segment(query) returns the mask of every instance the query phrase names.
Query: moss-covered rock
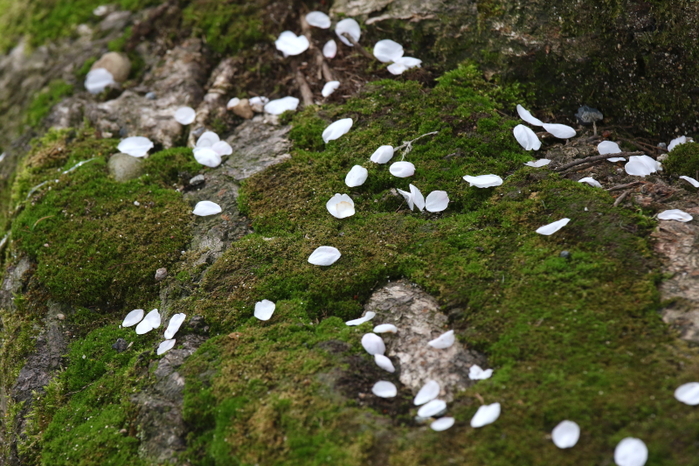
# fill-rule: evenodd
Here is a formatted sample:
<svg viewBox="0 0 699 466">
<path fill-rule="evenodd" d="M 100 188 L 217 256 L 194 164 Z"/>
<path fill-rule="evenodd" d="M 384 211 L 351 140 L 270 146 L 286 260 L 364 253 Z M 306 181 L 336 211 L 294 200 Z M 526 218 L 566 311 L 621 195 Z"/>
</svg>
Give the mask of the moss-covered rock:
<svg viewBox="0 0 699 466">
<path fill-rule="evenodd" d="M 663 168 L 669 173 L 678 176 L 688 176 L 696 179 L 699 175 L 699 144 L 692 142 L 688 142 L 677 146 L 669 153 L 667 159 L 663 161 Z"/>
</svg>

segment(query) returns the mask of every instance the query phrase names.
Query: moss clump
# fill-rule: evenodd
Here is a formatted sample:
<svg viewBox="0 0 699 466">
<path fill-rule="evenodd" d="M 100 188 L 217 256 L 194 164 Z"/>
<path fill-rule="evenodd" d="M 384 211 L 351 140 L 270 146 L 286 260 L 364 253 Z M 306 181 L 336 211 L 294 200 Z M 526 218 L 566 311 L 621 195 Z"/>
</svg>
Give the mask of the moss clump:
<svg viewBox="0 0 699 466">
<path fill-rule="evenodd" d="M 695 178 L 699 177 L 699 144 L 692 142 L 677 145 L 668 155 L 668 157 L 662 164 L 665 171 L 671 174 L 679 176 L 689 176 Z"/>
<path fill-rule="evenodd" d="M 73 91 L 73 86 L 62 80 L 55 80 L 50 82 L 48 86 L 34 97 L 26 113 L 26 121 L 28 125 L 34 128 L 38 127 L 42 121 L 50 112 L 52 107 L 59 102 L 63 97 L 71 95 Z"/>
</svg>

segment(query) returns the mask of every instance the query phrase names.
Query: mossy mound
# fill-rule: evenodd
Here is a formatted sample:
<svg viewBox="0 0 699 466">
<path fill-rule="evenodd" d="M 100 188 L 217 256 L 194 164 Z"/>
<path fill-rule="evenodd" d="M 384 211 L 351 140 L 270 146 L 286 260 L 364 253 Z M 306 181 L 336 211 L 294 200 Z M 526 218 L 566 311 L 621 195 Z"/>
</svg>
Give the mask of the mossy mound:
<svg viewBox="0 0 699 466">
<path fill-rule="evenodd" d="M 697 179 L 699 176 L 699 144 L 692 142 L 688 142 L 677 146 L 668 154 L 668 158 L 662 162 L 663 168 L 668 173 L 679 176 L 688 176 Z"/>
</svg>

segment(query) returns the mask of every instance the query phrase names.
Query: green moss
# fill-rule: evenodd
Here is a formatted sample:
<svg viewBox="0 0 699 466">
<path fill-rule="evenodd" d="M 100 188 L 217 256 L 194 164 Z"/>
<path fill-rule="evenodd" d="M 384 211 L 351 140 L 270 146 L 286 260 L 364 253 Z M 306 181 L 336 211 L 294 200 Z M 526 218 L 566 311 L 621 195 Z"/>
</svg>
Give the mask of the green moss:
<svg viewBox="0 0 699 466">
<path fill-rule="evenodd" d="M 43 119 L 47 116 L 54 105 L 61 101 L 62 98 L 73 93 L 73 86 L 62 80 L 55 80 L 50 82 L 48 86 L 34 97 L 26 113 L 26 121 L 29 126 L 36 128 L 40 125 Z"/>
<path fill-rule="evenodd" d="M 699 175 L 699 144 L 692 142 L 688 142 L 677 146 L 668 154 L 668 158 L 662 163 L 665 171 L 671 174 L 679 176 L 688 176 L 696 179 Z"/>
</svg>

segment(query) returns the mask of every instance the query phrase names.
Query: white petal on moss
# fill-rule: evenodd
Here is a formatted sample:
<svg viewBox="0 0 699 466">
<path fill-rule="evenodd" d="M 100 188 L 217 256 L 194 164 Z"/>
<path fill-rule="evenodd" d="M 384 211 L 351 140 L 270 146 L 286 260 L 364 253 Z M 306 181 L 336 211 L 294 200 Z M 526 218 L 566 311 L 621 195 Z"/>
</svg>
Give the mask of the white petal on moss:
<svg viewBox="0 0 699 466">
<path fill-rule="evenodd" d="M 103 68 L 96 68 L 96 69 L 89 71 L 86 77 L 84 84 L 85 88 L 92 94 L 98 94 L 108 87 L 115 84 L 114 76 L 107 70 Z"/>
<path fill-rule="evenodd" d="M 328 29 L 331 25 L 331 21 L 328 15 L 323 12 L 319 11 L 313 11 L 308 13 L 305 18 L 307 23 L 311 26 L 316 27 L 323 29 Z"/>
<path fill-rule="evenodd" d="M 411 211 L 413 210 L 414 206 L 413 198 L 411 193 L 409 191 L 405 191 L 397 188 L 397 192 L 403 196 L 407 203 Z"/>
<path fill-rule="evenodd" d="M 377 42 L 374 47 L 373 54 L 380 62 L 385 63 L 393 62 L 402 57 L 404 53 L 403 46 L 395 41 L 389 39 L 385 39 Z"/>
<path fill-rule="evenodd" d="M 371 155 L 370 160 L 371 161 L 378 164 L 384 164 L 391 160 L 394 154 L 394 148 L 390 145 L 382 145 Z"/>
<path fill-rule="evenodd" d="M 306 51 L 310 46 L 308 39 L 303 35 L 298 36 L 291 31 L 283 31 L 275 42 L 276 49 L 282 52 L 285 57 L 298 55 Z"/>
<path fill-rule="evenodd" d="M 196 205 L 192 213 L 198 216 L 206 216 L 218 214 L 222 212 L 222 208 L 217 204 L 213 202 L 209 201 L 199 201 Z"/>
<path fill-rule="evenodd" d="M 493 372 L 493 369 L 484 370 L 478 365 L 475 364 L 469 368 L 469 379 L 474 380 L 483 380 L 487 379 L 491 377 Z"/>
<path fill-rule="evenodd" d="M 462 178 L 471 185 L 479 188 L 487 188 L 502 185 L 503 181 L 501 177 L 493 174 L 487 174 L 489 175 L 471 176 L 467 175 Z"/>
<path fill-rule="evenodd" d="M 450 428 L 454 425 L 455 421 L 454 417 L 443 417 L 431 423 L 430 428 L 433 430 L 438 432 L 446 430 Z"/>
<path fill-rule="evenodd" d="M 488 405 L 484 405 L 480 407 L 472 418 L 470 423 L 472 427 L 477 428 L 490 424 L 497 420 L 501 412 L 501 408 L 500 403 L 495 403 Z"/>
<path fill-rule="evenodd" d="M 689 139 L 685 136 L 681 136 L 679 137 L 674 139 L 669 143 L 668 147 L 668 151 L 672 151 L 675 147 L 681 144 L 687 143 Z"/>
<path fill-rule="evenodd" d="M 130 327 L 137 324 L 143 319 L 144 315 L 144 309 L 135 309 L 128 313 L 124 319 L 122 323 L 122 327 Z"/>
<path fill-rule="evenodd" d="M 212 147 L 195 147 L 193 150 L 193 155 L 197 162 L 205 166 L 209 167 L 214 168 L 220 165 L 222 161 L 221 155 L 218 154 Z"/>
<path fill-rule="evenodd" d="M 151 331 L 156 328 L 160 327 L 161 322 L 161 318 L 159 313 L 157 309 L 152 309 L 145 317 L 137 326 L 135 330 L 137 334 L 141 335 Z"/>
<path fill-rule="evenodd" d="M 330 214 L 339 219 L 346 218 L 355 214 L 354 201 L 346 194 L 340 194 L 336 194 L 326 203 L 326 207 Z"/>
<path fill-rule="evenodd" d="M 125 153 L 134 157 L 144 157 L 154 146 L 153 142 L 147 137 L 136 136 L 134 137 L 127 137 L 120 142 L 117 148 L 120 152 Z"/>
<path fill-rule="evenodd" d="M 330 81 L 326 83 L 325 84 L 321 92 L 322 96 L 327 98 L 329 96 L 335 92 L 340 86 L 340 82 L 338 81 Z"/>
<path fill-rule="evenodd" d="M 164 339 L 172 339 L 180 328 L 186 317 L 186 314 L 182 313 L 177 313 L 172 316 L 170 320 L 167 328 L 164 334 Z"/>
<path fill-rule="evenodd" d="M 451 330 L 444 333 L 435 339 L 428 342 L 428 345 L 434 348 L 439 349 L 445 349 L 450 347 L 454 344 L 455 340 L 454 332 L 455 331 Z"/>
<path fill-rule="evenodd" d="M 343 36 L 343 33 L 347 33 L 351 37 L 358 43 L 361 36 L 361 30 L 359 24 L 354 19 L 348 18 L 337 23 L 335 30 L 336 33 L 339 38 L 345 45 L 352 46 L 352 43 L 348 39 Z"/>
<path fill-rule="evenodd" d="M 626 158 L 624 157 L 610 157 L 612 158 L 607 158 L 606 160 L 613 163 L 624 161 L 626 161 Z"/>
<path fill-rule="evenodd" d="M 627 174 L 634 176 L 639 176 L 644 177 L 662 169 L 661 164 L 647 155 L 643 155 L 639 156 L 630 156 L 629 161 L 625 165 L 625 170 Z"/>
<path fill-rule="evenodd" d="M 445 412 L 447 408 L 447 405 L 445 401 L 435 399 L 423 405 L 418 411 L 417 415 L 422 418 L 427 418 L 439 415 Z"/>
<path fill-rule="evenodd" d="M 351 128 L 353 124 L 352 118 L 346 118 L 334 122 L 327 127 L 325 129 L 322 134 L 322 138 L 324 141 L 326 143 L 339 138 L 348 132 Z"/>
<path fill-rule="evenodd" d="M 517 112 L 521 119 L 530 124 L 537 126 L 543 126 L 544 124 L 542 121 L 536 118 L 527 110 L 522 106 L 518 104 L 516 108 Z"/>
<path fill-rule="evenodd" d="M 423 211 L 425 207 L 425 199 L 419 189 L 412 184 L 409 184 L 410 193 L 414 203 L 415 207 L 417 207 L 419 211 Z"/>
<path fill-rule="evenodd" d="M 577 181 L 581 183 L 586 183 L 591 186 L 593 187 L 602 188 L 602 185 L 592 177 L 584 177 Z"/>
<path fill-rule="evenodd" d="M 345 178 L 345 182 L 348 187 L 354 187 L 361 186 L 366 180 L 368 176 L 368 170 L 362 166 L 356 165 L 347 173 Z"/>
<path fill-rule="evenodd" d="M 375 361 L 377 366 L 391 373 L 395 373 L 395 369 L 390 359 L 382 354 L 374 354 Z"/>
<path fill-rule="evenodd" d="M 341 254 L 337 248 L 328 246 L 319 247 L 309 256 L 308 261 L 310 264 L 322 266 L 327 266 L 331 265 L 337 261 L 341 256 Z"/>
<path fill-rule="evenodd" d="M 176 343 L 176 339 L 168 339 L 162 342 L 161 342 L 159 346 L 156 351 L 157 355 L 161 355 L 168 351 L 174 347 Z"/>
<path fill-rule="evenodd" d="M 562 228 L 567 225 L 570 220 L 569 218 L 564 218 L 562 219 L 543 226 L 537 229 L 536 233 L 547 236 L 557 232 Z"/>
<path fill-rule="evenodd" d="M 525 165 L 528 166 L 538 168 L 549 165 L 551 161 L 550 159 L 538 159 L 540 160 L 526 162 Z"/>
<path fill-rule="evenodd" d="M 658 219 L 663 220 L 673 220 L 683 222 L 689 222 L 694 218 L 690 214 L 679 209 L 669 209 L 671 210 L 666 210 L 658 214 Z"/>
<path fill-rule="evenodd" d="M 513 133 L 517 141 L 524 149 L 528 151 L 533 150 L 539 150 L 541 146 L 541 142 L 533 130 L 526 126 L 520 124 L 513 128 Z"/>
<path fill-rule="evenodd" d="M 387 69 L 391 74 L 395 75 L 399 75 L 411 68 L 421 66 L 422 60 L 412 57 L 402 57 L 397 59 L 394 63 L 388 66 Z"/>
<path fill-rule="evenodd" d="M 560 124 L 542 124 L 544 130 L 548 132 L 557 138 L 562 139 L 570 139 L 576 135 L 576 131 L 571 127 L 566 125 Z"/>
<path fill-rule="evenodd" d="M 394 176 L 401 178 L 405 178 L 414 175 L 415 171 L 415 166 L 410 162 L 404 161 L 400 161 L 392 164 L 389 168 L 389 172 Z"/>
<path fill-rule="evenodd" d="M 694 406 L 699 405 L 699 382 L 691 382 L 682 385 L 677 388 L 674 393 L 674 397 L 679 401 L 688 405 Z"/>
<path fill-rule="evenodd" d="M 226 107 L 229 110 L 239 105 L 241 101 L 239 98 L 235 97 L 229 100 Z"/>
<path fill-rule="evenodd" d="M 268 321 L 272 316 L 276 308 L 276 304 L 269 300 L 265 299 L 261 301 L 255 303 L 254 316 L 255 317 L 260 320 L 264 321 Z"/>
<path fill-rule="evenodd" d="M 561 449 L 572 448 L 578 442 L 580 434 L 580 429 L 577 423 L 568 420 L 564 420 L 555 427 L 552 432 L 552 440 L 557 447 Z"/>
<path fill-rule="evenodd" d="M 428 380 L 419 391 L 414 399 L 414 404 L 418 406 L 422 405 L 436 399 L 439 395 L 441 389 L 439 383 L 433 380 Z"/>
<path fill-rule="evenodd" d="M 287 111 L 294 111 L 297 109 L 299 102 L 299 98 L 288 96 L 283 98 L 270 101 L 264 105 L 264 111 L 270 114 L 275 115 L 279 115 Z"/>
<path fill-rule="evenodd" d="M 600 155 L 614 154 L 622 152 L 622 151 L 618 144 L 614 142 L 610 141 L 603 141 L 597 145 L 597 149 Z"/>
<path fill-rule="evenodd" d="M 363 347 L 368 353 L 372 355 L 385 353 L 385 345 L 381 337 L 373 333 L 368 333 L 363 335 L 361 342 Z"/>
<path fill-rule="evenodd" d="M 179 123 L 183 125 L 189 125 L 195 120 L 196 114 L 195 110 L 193 108 L 186 106 L 177 109 L 174 115 L 174 119 Z"/>
<path fill-rule="evenodd" d="M 230 155 L 232 154 L 232 148 L 228 142 L 224 141 L 219 141 L 217 142 L 211 146 L 211 149 L 221 156 Z"/>
<path fill-rule="evenodd" d="M 357 326 L 369 321 L 375 317 L 376 313 L 372 311 L 367 311 L 364 316 L 359 318 L 355 319 L 345 322 L 347 326 Z"/>
<path fill-rule="evenodd" d="M 614 460 L 617 466 L 644 466 L 648 457 L 648 451 L 644 442 L 638 438 L 627 437 L 620 441 L 615 449 L 614 456 Z"/>
<path fill-rule="evenodd" d="M 690 183 L 693 187 L 698 188 L 699 188 L 699 181 L 691 177 L 687 176 L 680 176 L 679 178 L 684 180 Z"/>
<path fill-rule="evenodd" d="M 397 333 L 398 329 L 395 325 L 391 324 L 382 324 L 375 326 L 373 330 L 374 333 Z"/>
<path fill-rule="evenodd" d="M 325 58 L 331 59 L 335 57 L 337 52 L 337 43 L 333 40 L 332 39 L 325 43 L 322 51 Z"/>
<path fill-rule="evenodd" d="M 375 383 L 372 389 L 372 393 L 377 396 L 383 398 L 391 398 L 396 396 L 397 392 L 397 388 L 393 383 L 386 381 L 380 381 Z"/>
<path fill-rule="evenodd" d="M 428 212 L 436 213 L 444 211 L 448 206 L 449 202 L 449 198 L 447 192 L 445 191 L 436 190 L 431 192 L 426 199 L 425 207 Z"/>
<path fill-rule="evenodd" d="M 199 138 L 195 146 L 197 148 L 210 148 L 216 143 L 220 141 L 220 138 L 217 133 L 210 131 L 205 131 Z"/>
</svg>

